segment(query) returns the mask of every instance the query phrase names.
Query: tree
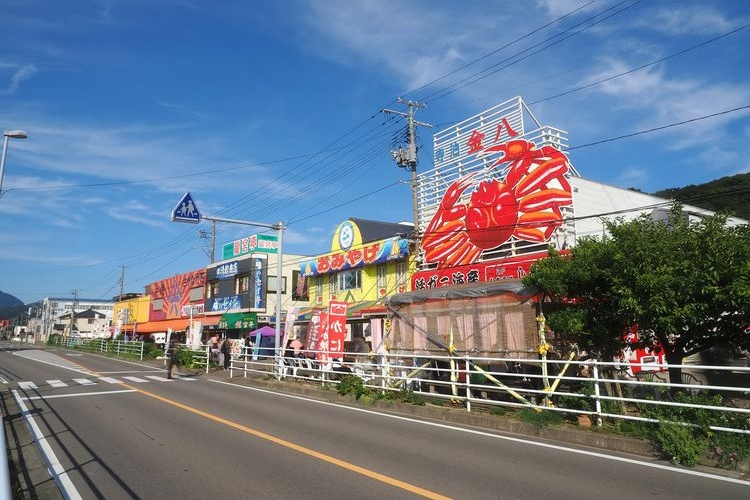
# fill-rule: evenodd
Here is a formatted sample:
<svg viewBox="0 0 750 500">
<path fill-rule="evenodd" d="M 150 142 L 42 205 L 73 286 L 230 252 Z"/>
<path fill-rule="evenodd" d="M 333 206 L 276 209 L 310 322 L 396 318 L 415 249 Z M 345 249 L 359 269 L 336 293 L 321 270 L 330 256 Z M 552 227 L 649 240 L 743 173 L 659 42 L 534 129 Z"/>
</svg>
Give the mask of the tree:
<svg viewBox="0 0 750 500">
<path fill-rule="evenodd" d="M 727 226 L 725 216 L 718 214 L 691 223 L 680 205 L 675 205 L 666 221 L 655 221 L 648 214 L 630 221 L 605 222 L 608 235 L 602 239 L 584 238 L 566 255 L 550 249 L 550 256 L 535 263 L 524 282 L 537 287 L 549 301 L 548 322 L 553 329 L 567 335 L 575 334 L 583 346 L 611 357 L 622 345 L 624 332 L 635 323 L 642 330 L 651 330 L 664 348 L 668 364 L 680 365 L 685 357 L 719 344 L 750 348 L 750 229 L 750 225 Z M 670 380 L 681 380 L 681 367 L 670 368 Z"/>
</svg>

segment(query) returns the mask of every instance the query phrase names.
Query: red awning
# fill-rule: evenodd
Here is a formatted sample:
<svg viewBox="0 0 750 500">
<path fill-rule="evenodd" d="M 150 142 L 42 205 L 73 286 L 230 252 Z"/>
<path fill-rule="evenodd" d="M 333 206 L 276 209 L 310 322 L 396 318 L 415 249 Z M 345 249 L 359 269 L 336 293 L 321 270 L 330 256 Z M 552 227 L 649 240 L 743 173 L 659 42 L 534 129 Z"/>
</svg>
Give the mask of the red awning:
<svg viewBox="0 0 750 500">
<path fill-rule="evenodd" d="M 174 331 L 183 331 L 188 328 L 189 318 L 181 318 L 177 319 L 156 321 L 134 324 L 125 324 L 121 327 L 121 331 L 126 332 L 134 332 L 144 334 L 158 332 L 165 332 L 170 328 Z M 200 322 L 203 327 L 216 325 L 221 320 L 221 315 L 214 315 L 202 317 L 193 317 L 193 322 Z"/>
<path fill-rule="evenodd" d="M 219 314 L 218 315 L 214 315 L 197 318 L 194 317 L 193 320 L 201 323 L 203 327 L 210 326 L 215 326 L 221 319 L 223 315 Z"/>
<path fill-rule="evenodd" d="M 159 321 L 155 321 L 137 324 L 135 331 L 139 334 L 159 332 L 165 332 L 170 328 L 174 331 L 183 331 L 188 328 L 189 318 L 168 320 Z"/>
</svg>

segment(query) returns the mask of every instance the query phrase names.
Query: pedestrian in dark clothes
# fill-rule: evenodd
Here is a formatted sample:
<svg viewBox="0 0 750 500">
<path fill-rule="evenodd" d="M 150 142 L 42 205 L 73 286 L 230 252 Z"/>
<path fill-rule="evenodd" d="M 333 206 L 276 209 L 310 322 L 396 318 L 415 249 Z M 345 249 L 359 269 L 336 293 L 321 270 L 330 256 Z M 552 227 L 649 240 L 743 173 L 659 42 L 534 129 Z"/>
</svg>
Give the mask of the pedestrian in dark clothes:
<svg viewBox="0 0 750 500">
<path fill-rule="evenodd" d="M 167 364 L 167 378 L 172 380 L 172 372 L 173 368 L 177 363 L 177 358 L 178 344 L 176 340 L 171 340 L 165 352 Z"/>
<path fill-rule="evenodd" d="M 223 356 L 223 367 L 225 370 L 229 369 L 231 361 L 231 344 L 228 338 L 224 340 L 224 341 L 220 349 Z"/>
</svg>

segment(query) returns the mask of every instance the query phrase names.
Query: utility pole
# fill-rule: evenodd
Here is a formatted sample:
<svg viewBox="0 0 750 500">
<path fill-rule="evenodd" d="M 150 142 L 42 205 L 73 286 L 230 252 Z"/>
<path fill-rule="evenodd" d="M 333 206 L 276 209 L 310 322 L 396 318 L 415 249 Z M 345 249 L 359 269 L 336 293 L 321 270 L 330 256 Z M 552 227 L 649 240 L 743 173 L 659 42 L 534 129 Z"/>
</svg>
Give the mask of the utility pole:
<svg viewBox="0 0 750 500">
<path fill-rule="evenodd" d="M 77 304 L 78 290 L 74 288 L 71 292 L 73 296 L 73 300 L 70 319 L 69 337 L 72 337 L 74 323 L 75 311 Z"/>
<path fill-rule="evenodd" d="M 210 252 L 205 252 L 210 258 L 210 262 L 213 263 L 215 262 L 215 250 L 216 228 L 216 220 L 211 220 L 212 224 L 211 241 L 211 245 Z M 205 230 L 201 230 L 198 232 L 200 239 L 208 239 L 208 237 Z"/>
<path fill-rule="evenodd" d="M 216 228 L 216 221 L 212 219 L 212 228 L 211 245 L 210 262 L 213 263 L 215 262 L 215 250 Z"/>
<path fill-rule="evenodd" d="M 119 301 L 123 301 L 124 289 L 124 283 L 125 271 L 126 267 L 125 265 L 121 265 L 121 276 L 119 281 L 120 287 Z"/>
<path fill-rule="evenodd" d="M 415 126 L 419 126 L 432 127 L 432 125 L 414 120 L 415 109 L 421 108 L 425 108 L 426 104 L 413 101 L 405 101 L 399 97 L 397 103 L 408 105 L 408 112 L 404 112 L 387 109 L 383 109 L 383 113 L 390 113 L 399 115 L 407 119 L 408 127 L 409 143 L 406 148 L 400 148 L 391 152 L 393 157 L 396 161 L 399 168 L 409 168 L 411 172 L 412 197 L 414 228 L 414 240 L 416 245 L 419 239 L 418 203 L 417 176 L 417 167 L 418 161 L 416 139 Z"/>
</svg>

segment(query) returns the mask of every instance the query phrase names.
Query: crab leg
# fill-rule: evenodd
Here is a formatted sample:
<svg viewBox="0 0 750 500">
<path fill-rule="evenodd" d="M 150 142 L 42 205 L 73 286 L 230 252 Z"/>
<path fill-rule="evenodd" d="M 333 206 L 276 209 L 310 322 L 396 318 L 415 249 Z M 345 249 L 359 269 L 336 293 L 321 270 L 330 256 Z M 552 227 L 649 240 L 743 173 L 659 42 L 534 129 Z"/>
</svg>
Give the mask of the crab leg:
<svg viewBox="0 0 750 500">
<path fill-rule="evenodd" d="M 519 210 L 526 212 L 531 212 L 540 211 L 557 206 L 570 204 L 572 199 L 571 193 L 562 189 L 550 188 L 537 191 L 523 197 L 519 202 Z"/>
<path fill-rule="evenodd" d="M 567 159 L 563 154 L 559 156 L 546 161 L 538 166 L 535 170 L 519 181 L 515 188 L 516 196 L 519 198 L 540 188 L 556 177 L 560 177 L 568 170 Z"/>
</svg>

